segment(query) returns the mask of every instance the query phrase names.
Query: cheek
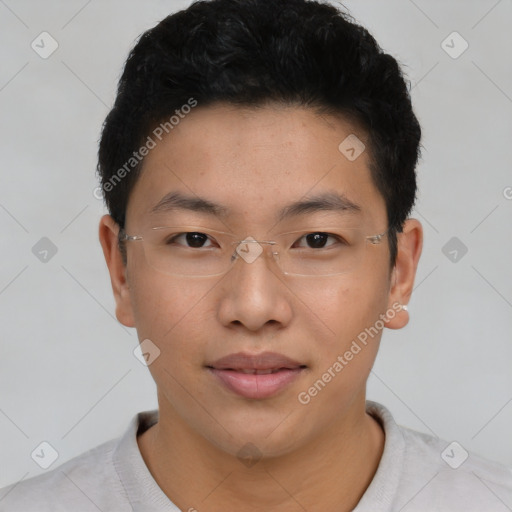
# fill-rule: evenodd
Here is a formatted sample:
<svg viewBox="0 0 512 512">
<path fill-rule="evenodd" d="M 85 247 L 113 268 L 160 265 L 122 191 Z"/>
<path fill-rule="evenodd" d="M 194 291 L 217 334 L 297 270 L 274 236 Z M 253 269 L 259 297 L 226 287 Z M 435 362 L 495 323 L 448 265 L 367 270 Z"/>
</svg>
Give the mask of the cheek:
<svg viewBox="0 0 512 512">
<path fill-rule="evenodd" d="M 330 330 L 329 337 L 325 336 L 315 329 L 315 363 L 309 382 L 309 388 L 302 390 L 311 397 L 312 407 L 318 407 L 319 414 L 336 416 L 336 411 L 331 409 L 333 403 L 343 404 L 347 405 L 355 396 L 364 391 L 365 385 L 376 357 L 383 328 L 383 323 L 379 316 L 387 310 L 387 280 L 368 277 L 339 280 L 337 286 L 326 287 L 316 297 L 316 311 L 321 315 L 322 321 Z"/>
<path fill-rule="evenodd" d="M 200 330 L 204 324 L 200 318 L 201 294 L 199 290 L 192 285 L 186 285 L 171 277 L 156 275 L 147 276 L 143 279 L 139 279 L 133 289 L 134 294 L 132 298 L 138 337 L 141 344 L 148 338 L 158 349 L 158 356 L 151 363 L 148 368 L 158 388 L 168 395 L 168 400 L 176 406 L 182 401 L 187 402 L 187 395 L 183 393 L 183 389 L 192 389 L 193 382 L 192 377 L 203 362 L 202 357 Z"/>
<path fill-rule="evenodd" d="M 321 351 L 325 348 L 328 352 L 342 348 L 367 327 L 373 325 L 381 313 L 384 313 L 387 306 L 388 292 L 387 274 L 383 272 L 363 272 L 356 275 L 327 278 L 323 281 L 318 280 L 314 282 L 298 281 L 290 287 L 310 314 L 308 322 L 310 330 L 314 330 L 318 347 Z"/>
<path fill-rule="evenodd" d="M 175 360 L 169 356 L 178 353 L 183 357 L 187 351 L 200 355 L 201 351 L 196 348 L 204 334 L 209 317 L 211 322 L 212 311 L 208 307 L 208 295 L 215 283 L 211 282 L 202 282 L 163 275 L 151 270 L 143 272 L 139 267 L 131 284 L 131 300 L 134 313 L 138 336 L 140 340 L 149 339 L 156 344 L 165 356 Z"/>
</svg>

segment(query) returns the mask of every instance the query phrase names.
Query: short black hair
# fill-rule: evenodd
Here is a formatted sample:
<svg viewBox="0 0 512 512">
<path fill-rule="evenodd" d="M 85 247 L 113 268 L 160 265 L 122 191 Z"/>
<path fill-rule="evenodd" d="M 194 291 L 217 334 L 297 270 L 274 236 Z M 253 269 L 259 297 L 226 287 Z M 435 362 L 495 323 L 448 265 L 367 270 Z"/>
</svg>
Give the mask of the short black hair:
<svg viewBox="0 0 512 512">
<path fill-rule="evenodd" d="M 164 122 L 166 133 L 172 129 L 172 117 L 198 104 L 203 107 L 217 103 L 226 103 L 242 107 L 257 107 L 272 103 L 310 107 L 319 112 L 343 116 L 364 129 L 369 141 L 370 168 L 372 179 L 386 202 L 391 264 L 395 262 L 397 250 L 396 233 L 402 231 L 403 224 L 414 205 L 416 194 L 416 166 L 420 153 L 421 128 L 412 108 L 408 87 L 397 60 L 383 51 L 369 32 L 355 22 L 351 16 L 328 3 L 304 0 L 202 0 L 193 3 L 186 9 L 169 16 L 141 35 L 129 55 L 119 82 L 116 100 L 104 123 L 99 148 L 98 171 L 106 204 L 113 219 L 123 229 L 129 195 L 141 171 L 143 159 L 137 150 L 147 144 L 156 126 Z"/>
</svg>

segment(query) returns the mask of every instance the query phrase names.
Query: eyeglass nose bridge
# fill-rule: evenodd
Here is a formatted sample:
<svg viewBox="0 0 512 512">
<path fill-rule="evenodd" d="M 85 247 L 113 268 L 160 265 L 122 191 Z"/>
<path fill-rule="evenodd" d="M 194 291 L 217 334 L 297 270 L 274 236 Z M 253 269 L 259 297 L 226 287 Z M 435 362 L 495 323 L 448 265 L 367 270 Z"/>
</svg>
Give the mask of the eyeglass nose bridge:
<svg viewBox="0 0 512 512">
<path fill-rule="evenodd" d="M 272 246 L 277 244 L 277 241 L 267 240 L 256 240 L 252 237 L 249 237 L 243 240 L 232 242 L 236 247 L 231 258 L 231 264 L 240 257 L 247 263 L 253 263 L 263 252 L 263 248 L 260 244 L 264 244 Z M 276 250 L 271 252 L 277 264 L 278 253 Z"/>
</svg>

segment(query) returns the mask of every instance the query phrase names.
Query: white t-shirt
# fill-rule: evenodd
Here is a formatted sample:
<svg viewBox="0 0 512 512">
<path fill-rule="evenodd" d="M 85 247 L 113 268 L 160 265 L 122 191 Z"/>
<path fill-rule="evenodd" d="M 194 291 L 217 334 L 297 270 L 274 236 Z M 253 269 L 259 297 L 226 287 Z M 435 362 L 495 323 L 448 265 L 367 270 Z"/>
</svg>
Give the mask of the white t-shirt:
<svg viewBox="0 0 512 512">
<path fill-rule="evenodd" d="M 471 454 L 465 459 L 466 453 L 462 447 L 397 425 L 389 411 L 379 403 L 367 401 L 367 409 L 383 426 L 386 435 L 383 455 L 374 478 L 353 512 L 512 512 L 512 469 L 490 462 Z M 165 495 L 151 475 L 139 451 L 136 436 L 158 421 L 158 410 L 137 413 L 123 436 L 100 445 L 41 475 L 13 484 L 0 490 L 0 512 L 179 512 L 178 507 Z M 194 507 L 201 511 L 200 502 Z"/>
</svg>

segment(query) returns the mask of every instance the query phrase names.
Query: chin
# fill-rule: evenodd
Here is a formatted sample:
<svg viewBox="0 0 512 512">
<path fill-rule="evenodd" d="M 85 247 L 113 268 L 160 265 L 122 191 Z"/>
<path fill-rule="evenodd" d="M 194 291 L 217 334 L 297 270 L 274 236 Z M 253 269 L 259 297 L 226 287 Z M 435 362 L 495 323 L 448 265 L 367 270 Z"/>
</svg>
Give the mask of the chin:
<svg viewBox="0 0 512 512">
<path fill-rule="evenodd" d="M 302 444 L 301 439 L 307 438 L 307 433 L 302 431 L 304 427 L 304 421 L 297 425 L 296 420 L 291 423 L 287 421 L 288 411 L 283 413 L 269 415 L 265 418 L 261 418 L 261 413 L 246 414 L 242 417 L 228 419 L 224 414 L 222 420 L 222 427 L 215 423 L 214 429 L 204 427 L 201 433 L 205 439 L 221 450 L 238 458 L 248 457 L 273 458 L 285 455 L 295 450 Z"/>
</svg>

